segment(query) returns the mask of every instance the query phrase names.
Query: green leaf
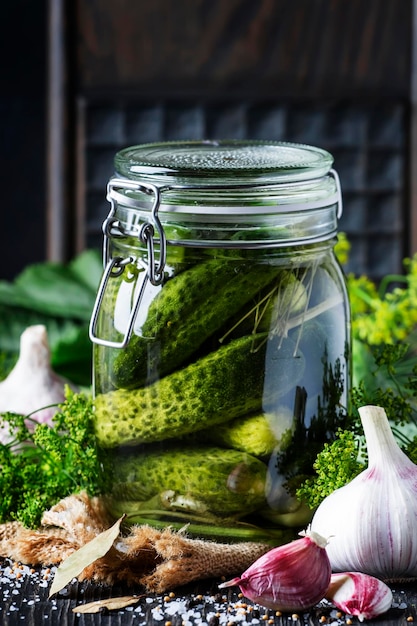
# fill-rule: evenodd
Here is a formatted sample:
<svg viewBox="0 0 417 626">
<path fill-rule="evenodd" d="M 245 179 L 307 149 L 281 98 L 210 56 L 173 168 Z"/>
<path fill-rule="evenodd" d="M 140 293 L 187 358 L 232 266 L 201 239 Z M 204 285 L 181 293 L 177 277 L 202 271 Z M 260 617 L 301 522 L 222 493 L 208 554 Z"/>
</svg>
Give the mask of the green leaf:
<svg viewBox="0 0 417 626">
<path fill-rule="evenodd" d="M 14 283 L 10 283 L 5 281 L 0 281 L 0 304 L 4 306 L 24 308 L 28 308 L 28 299 L 24 292 L 18 287 Z"/>
<path fill-rule="evenodd" d="M 64 376 L 74 383 L 85 386 L 90 386 L 92 381 L 92 346 L 89 336 L 87 323 L 80 326 L 69 322 L 62 327 L 60 332 L 51 345 L 51 364 L 53 369 L 58 373 Z"/>
<path fill-rule="evenodd" d="M 48 334 L 48 340 L 52 350 L 54 350 L 56 344 L 75 331 L 73 330 L 81 328 L 81 323 L 59 318 L 55 318 L 26 310 L 21 308 L 9 307 L 0 304 L 0 350 L 2 351 L 19 353 L 20 337 L 23 331 L 29 326 L 37 324 L 42 324 L 46 326 Z M 86 327 L 84 322 L 84 329 Z"/>
<path fill-rule="evenodd" d="M 92 348 L 88 333 L 88 326 L 102 272 L 102 260 L 98 250 L 86 250 L 67 265 L 47 262 L 31 265 L 24 269 L 14 282 L 0 281 L 0 380 L 6 376 L 17 360 L 20 346 L 20 336 L 29 325 L 42 324 L 46 326 L 51 352 L 51 363 L 54 370 L 74 383 L 83 386 L 91 386 Z"/>
<path fill-rule="evenodd" d="M 0 281 L 0 304 L 27 309 L 35 312 L 53 316 L 89 321 L 102 271 L 102 266 L 98 250 L 87 250 L 74 259 L 71 263 L 65 264 L 46 262 L 29 265 L 18 275 L 14 282 Z"/>
<path fill-rule="evenodd" d="M 98 250 L 90 249 L 83 252 L 70 262 L 69 266 L 73 274 L 78 280 L 81 283 L 90 289 L 95 296 L 98 287 L 100 282 L 103 271 L 103 263 L 101 254 Z"/>
<path fill-rule="evenodd" d="M 88 287 L 79 281 L 77 277 L 68 266 L 50 263 L 45 263 L 28 266 L 16 279 L 15 284 L 21 296 L 25 295 L 27 308 L 55 316 L 78 319 L 89 321 L 96 294 Z"/>
</svg>

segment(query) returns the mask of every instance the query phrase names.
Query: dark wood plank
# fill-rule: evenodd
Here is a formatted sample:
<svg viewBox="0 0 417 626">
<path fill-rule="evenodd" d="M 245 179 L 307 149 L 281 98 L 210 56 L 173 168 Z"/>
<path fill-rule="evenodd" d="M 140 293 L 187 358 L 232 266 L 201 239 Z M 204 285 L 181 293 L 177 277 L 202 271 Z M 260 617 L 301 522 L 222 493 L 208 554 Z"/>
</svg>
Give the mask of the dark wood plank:
<svg viewBox="0 0 417 626">
<path fill-rule="evenodd" d="M 78 80 L 80 90 L 150 90 L 154 93 L 199 93 L 204 95 L 227 89 L 228 93 L 260 95 L 274 97 L 370 97 L 396 98 L 409 96 L 412 31 L 412 1 L 350 0 L 258 0 L 156 0 L 144 3 L 125 0 L 84 0 L 77 3 L 78 45 Z"/>
<path fill-rule="evenodd" d="M 46 133 L 47 139 L 47 178 L 46 201 L 47 259 L 60 262 L 70 259 L 74 254 L 73 240 L 75 231 L 74 220 L 75 191 L 74 176 L 75 114 L 74 69 L 72 65 L 72 41 L 74 25 L 69 18 L 70 14 L 65 0 L 48 0 L 48 43 L 49 47 L 48 62 L 47 117 Z"/>
<path fill-rule="evenodd" d="M 225 626 L 229 624 L 267 624 L 277 626 L 299 626 L 307 623 L 311 626 L 318 626 L 327 623 L 345 625 L 345 616 L 337 617 L 336 612 L 328 606 L 320 606 L 297 616 L 287 614 L 279 615 L 273 610 L 268 610 L 239 596 L 238 589 L 231 589 L 219 594 L 218 581 L 202 581 L 194 586 L 177 589 L 170 594 L 144 594 L 133 608 L 92 614 L 81 614 L 73 611 L 77 606 L 98 600 L 135 593 L 139 595 L 144 591 L 139 589 L 127 589 L 122 586 L 108 587 L 98 584 L 73 582 L 54 598 L 48 599 L 49 587 L 52 579 L 51 575 L 45 574 L 45 569 L 38 569 L 33 575 L 22 569 L 20 578 L 12 578 L 7 560 L 0 568 L 0 623 L 4 626 L 15 626 L 20 623 L 29 626 L 44 624 L 51 626 L 131 626 L 142 624 L 150 626 L 163 626 L 169 622 L 174 626 Z M 378 626 L 403 626 L 407 619 L 416 620 L 417 587 L 415 583 L 393 587 L 394 605 L 388 613 L 378 619 Z"/>
</svg>

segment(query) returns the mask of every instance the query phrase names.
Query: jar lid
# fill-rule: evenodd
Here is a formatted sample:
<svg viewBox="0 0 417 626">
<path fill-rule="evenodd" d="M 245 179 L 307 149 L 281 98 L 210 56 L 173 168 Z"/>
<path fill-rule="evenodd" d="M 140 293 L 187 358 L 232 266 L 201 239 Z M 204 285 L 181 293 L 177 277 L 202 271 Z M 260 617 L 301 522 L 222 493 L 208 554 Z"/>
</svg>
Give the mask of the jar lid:
<svg viewBox="0 0 417 626">
<path fill-rule="evenodd" d="M 118 152 L 115 157 L 115 166 L 118 175 L 134 180 L 141 179 L 151 180 L 155 183 L 163 184 L 175 178 L 176 182 L 185 181 L 198 185 L 223 184 L 239 185 L 255 181 L 265 183 L 281 183 L 296 182 L 321 177 L 328 173 L 333 163 L 333 156 L 325 150 L 307 145 L 281 142 L 227 140 L 217 141 L 206 141 L 202 140 L 152 143 L 128 147 Z"/>
</svg>

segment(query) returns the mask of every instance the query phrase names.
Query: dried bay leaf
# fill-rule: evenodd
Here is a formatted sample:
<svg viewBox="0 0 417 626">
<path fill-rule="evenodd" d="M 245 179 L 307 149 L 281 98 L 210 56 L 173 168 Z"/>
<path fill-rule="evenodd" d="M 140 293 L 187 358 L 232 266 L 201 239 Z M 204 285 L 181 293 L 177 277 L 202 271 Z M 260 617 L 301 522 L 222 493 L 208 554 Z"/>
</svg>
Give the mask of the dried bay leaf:
<svg viewBox="0 0 417 626">
<path fill-rule="evenodd" d="M 81 613 L 85 614 L 92 613 L 98 613 L 104 610 L 117 610 L 136 604 L 144 595 L 139 596 L 125 596 L 100 600 L 77 606 L 71 610 L 75 613 Z"/>
<path fill-rule="evenodd" d="M 123 516 L 110 528 L 96 536 L 96 537 L 65 559 L 57 569 L 49 594 L 49 598 L 64 588 L 72 579 L 77 577 L 85 568 L 98 559 L 104 556 L 109 551 L 120 532 L 120 526 L 125 516 Z"/>
</svg>

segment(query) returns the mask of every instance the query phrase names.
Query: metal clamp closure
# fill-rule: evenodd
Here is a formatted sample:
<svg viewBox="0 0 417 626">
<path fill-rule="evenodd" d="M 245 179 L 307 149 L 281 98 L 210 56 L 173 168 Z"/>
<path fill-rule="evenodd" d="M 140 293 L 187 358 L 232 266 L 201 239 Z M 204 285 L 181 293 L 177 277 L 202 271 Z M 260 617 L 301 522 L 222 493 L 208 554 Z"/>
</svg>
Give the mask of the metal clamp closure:
<svg viewBox="0 0 417 626">
<path fill-rule="evenodd" d="M 163 279 L 163 275 L 166 259 L 166 237 L 158 213 L 161 201 L 159 188 L 151 183 L 131 181 L 123 179 L 114 179 L 110 180 L 107 186 L 107 198 L 110 203 L 110 210 L 108 215 L 102 226 L 104 238 L 103 247 L 103 266 L 106 267 L 110 257 L 110 238 L 115 237 L 126 236 L 119 221 L 115 217 L 117 205 L 115 197 L 118 189 L 137 191 L 153 196 L 153 203 L 150 212 L 150 217 L 149 221 L 143 225 L 138 234 L 139 241 L 147 246 L 149 255 L 148 262 L 151 267 L 150 272 L 152 284 L 157 285 L 161 283 Z M 155 230 L 157 231 L 159 242 L 159 260 L 156 261 L 154 252 Z"/>
<path fill-rule="evenodd" d="M 112 179 L 107 186 L 107 196 L 111 205 L 109 213 L 102 226 L 104 238 L 103 247 L 103 257 L 104 273 L 99 287 L 90 322 L 89 332 L 90 340 L 94 343 L 108 347 L 123 348 L 127 345 L 132 334 L 136 318 L 146 285 L 150 281 L 155 287 L 163 282 L 166 259 L 166 237 L 158 215 L 158 211 L 160 204 L 160 190 L 154 185 L 146 183 L 139 183 L 131 181 Z M 141 282 L 137 289 L 136 295 L 131 309 L 124 336 L 121 341 L 111 341 L 97 336 L 98 319 L 106 288 L 110 279 L 121 275 L 128 264 L 132 263 L 135 259 L 131 257 L 124 258 L 120 257 L 111 258 L 110 249 L 110 243 L 111 237 L 124 237 L 125 233 L 122 226 L 115 216 L 117 205 L 112 191 L 120 188 L 138 191 L 154 196 L 153 203 L 150 213 L 150 220 L 142 225 L 138 234 L 139 241 L 147 247 L 148 257 L 147 264 L 140 260 L 143 270 L 140 278 Z M 159 246 L 159 258 L 157 259 L 155 253 L 155 241 Z M 158 239 L 154 238 L 156 230 L 158 234 Z"/>
<path fill-rule="evenodd" d="M 108 282 L 110 278 L 120 276 L 127 264 L 131 263 L 134 259 L 130 257 L 123 259 L 120 257 L 115 257 L 108 262 L 106 267 L 99 287 L 90 322 L 89 329 L 89 336 L 91 341 L 99 345 L 115 348 L 122 348 L 126 347 L 132 334 L 136 318 L 146 285 L 149 279 L 149 273 L 145 270 L 142 274 L 142 278 L 129 316 L 125 333 L 121 341 L 113 341 L 102 338 L 96 334 L 100 310 Z"/>
<path fill-rule="evenodd" d="M 338 174 L 336 170 L 332 168 L 332 169 L 329 170 L 329 175 L 331 175 L 334 179 L 336 186 L 336 190 L 338 201 L 337 199 L 338 208 L 337 213 L 337 217 L 338 221 L 341 217 L 343 212 L 343 207 L 342 196 L 340 180 Z"/>
</svg>

